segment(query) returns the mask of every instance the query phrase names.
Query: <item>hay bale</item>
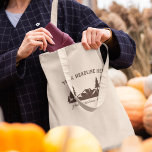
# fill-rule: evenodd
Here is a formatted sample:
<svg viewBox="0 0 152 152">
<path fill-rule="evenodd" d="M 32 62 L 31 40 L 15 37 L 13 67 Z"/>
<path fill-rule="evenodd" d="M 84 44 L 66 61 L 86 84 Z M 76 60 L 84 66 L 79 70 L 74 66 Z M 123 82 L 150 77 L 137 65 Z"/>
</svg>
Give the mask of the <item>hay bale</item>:
<svg viewBox="0 0 152 152">
<path fill-rule="evenodd" d="M 98 13 L 101 19 L 111 27 L 118 30 L 122 30 L 126 32 L 135 40 L 136 46 L 136 57 L 135 57 L 133 65 L 130 68 L 123 70 L 129 78 L 135 77 L 136 75 L 134 71 L 138 71 L 144 76 L 146 76 L 150 74 L 151 70 L 151 66 L 150 62 L 152 57 L 151 58 L 152 42 L 152 16 L 152 10 L 150 9 L 145 10 L 145 12 L 144 13 L 138 12 L 140 11 L 136 8 L 131 7 L 133 8 L 128 9 L 120 5 L 115 2 L 109 7 L 110 12 L 106 10 L 101 10 Z"/>
</svg>

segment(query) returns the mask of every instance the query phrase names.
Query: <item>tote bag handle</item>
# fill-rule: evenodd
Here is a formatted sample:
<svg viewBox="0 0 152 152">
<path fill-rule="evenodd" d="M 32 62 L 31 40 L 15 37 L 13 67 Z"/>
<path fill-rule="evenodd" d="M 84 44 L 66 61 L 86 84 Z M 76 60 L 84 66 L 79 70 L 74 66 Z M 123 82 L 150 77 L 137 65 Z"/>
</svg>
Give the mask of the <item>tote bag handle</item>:
<svg viewBox="0 0 152 152">
<path fill-rule="evenodd" d="M 58 13 L 57 15 L 58 9 L 58 0 L 53 0 L 52 5 L 51 16 L 50 20 L 52 24 L 54 24 L 57 28 L 57 23 Z"/>
</svg>

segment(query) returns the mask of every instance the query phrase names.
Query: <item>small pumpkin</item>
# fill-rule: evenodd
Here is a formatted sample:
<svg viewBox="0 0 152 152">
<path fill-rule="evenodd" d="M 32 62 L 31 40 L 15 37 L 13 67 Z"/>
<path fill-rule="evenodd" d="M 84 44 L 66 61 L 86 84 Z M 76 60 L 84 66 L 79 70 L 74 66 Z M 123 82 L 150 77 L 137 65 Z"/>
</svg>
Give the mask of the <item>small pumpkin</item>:
<svg viewBox="0 0 152 152">
<path fill-rule="evenodd" d="M 16 123 L 11 124 L 7 123 L 0 123 L 0 151 L 12 151 L 29 152 L 41 152 L 43 149 L 43 140 L 45 133 L 43 129 L 37 125 L 35 124 L 30 123 L 26 124 Z"/>
<path fill-rule="evenodd" d="M 126 85 L 128 80 L 127 81 L 127 77 L 122 71 L 114 69 L 115 68 L 111 68 L 108 70 L 108 74 L 114 85 L 115 86 L 125 86 Z"/>
<path fill-rule="evenodd" d="M 152 94 L 148 99 L 145 105 L 144 112 L 143 120 L 144 124 L 144 126 L 147 132 L 151 135 L 152 135 Z"/>
<path fill-rule="evenodd" d="M 98 141 L 97 140 L 90 132 L 83 128 L 75 126 L 69 126 L 71 127 L 65 126 L 59 126 L 61 127 L 57 127 L 49 131 L 46 135 L 44 141 L 44 148 L 45 152 L 60 152 L 64 151 L 69 152 L 102 152 L 102 150 Z"/>
<path fill-rule="evenodd" d="M 116 87 L 117 93 L 120 100 L 123 106 L 127 113 L 132 124 L 135 131 L 137 131 L 141 129 L 143 129 L 143 118 L 144 104 L 145 106 L 146 99 L 143 93 L 140 91 L 134 88 L 127 86 L 122 86 L 120 87 Z"/>
</svg>

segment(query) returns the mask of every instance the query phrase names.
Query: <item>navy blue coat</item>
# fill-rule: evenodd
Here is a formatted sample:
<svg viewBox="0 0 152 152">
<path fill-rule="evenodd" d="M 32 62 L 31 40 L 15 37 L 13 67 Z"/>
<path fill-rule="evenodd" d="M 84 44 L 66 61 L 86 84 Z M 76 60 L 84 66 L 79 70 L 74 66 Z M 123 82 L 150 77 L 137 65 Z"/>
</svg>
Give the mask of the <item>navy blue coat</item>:
<svg viewBox="0 0 152 152">
<path fill-rule="evenodd" d="M 18 67 L 16 67 L 16 56 L 18 49 L 22 42 L 26 33 L 31 30 L 41 27 L 45 27 L 49 23 L 50 19 L 51 5 L 50 0 L 31 0 L 31 2 L 26 10 L 22 16 L 15 29 L 11 24 L 6 14 L 4 9 L 0 9 L 0 106 L 2 107 L 6 121 L 11 122 L 33 122 L 38 124 L 42 126 L 45 130 L 49 130 L 48 108 L 48 104 L 46 90 L 46 79 L 42 71 L 39 60 L 39 54 L 44 52 L 38 50 L 31 55 L 27 58 L 21 61 Z M 105 23 L 100 20 L 96 16 L 88 7 L 81 5 L 74 0 L 59 0 L 58 13 L 58 28 L 67 33 L 73 38 L 75 42 L 81 42 L 82 32 L 89 27 L 104 28 L 108 27 Z M 121 31 L 117 31 L 112 28 L 113 35 L 117 41 L 117 45 L 109 50 L 110 54 L 110 65 L 118 69 L 123 68 L 127 68 L 132 64 L 135 54 L 135 43 L 128 35 Z M 41 23 L 37 28 L 36 23 Z M 105 56 L 104 52 L 101 53 Z"/>
</svg>

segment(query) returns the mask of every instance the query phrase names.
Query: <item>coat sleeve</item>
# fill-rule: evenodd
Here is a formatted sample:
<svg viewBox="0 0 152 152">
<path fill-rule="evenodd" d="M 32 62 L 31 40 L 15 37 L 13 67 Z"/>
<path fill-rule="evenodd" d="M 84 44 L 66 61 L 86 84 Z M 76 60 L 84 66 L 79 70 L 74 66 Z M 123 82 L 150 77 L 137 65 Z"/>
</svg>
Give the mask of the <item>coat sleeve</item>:
<svg viewBox="0 0 152 152">
<path fill-rule="evenodd" d="M 16 65 L 16 56 L 18 49 L 14 49 L 6 52 L 1 53 L 3 52 L 1 50 L 0 61 L 0 90 L 2 89 L 6 89 L 6 88 L 11 86 L 15 84 L 17 80 L 18 80 L 22 79 L 25 73 L 24 70 L 25 72 L 25 61 L 21 61 L 19 65 L 18 66 L 17 68 Z"/>
<path fill-rule="evenodd" d="M 80 4 L 74 0 L 67 0 L 64 3 L 66 9 L 64 12 L 66 17 L 65 20 L 67 23 L 68 30 L 67 31 L 65 30 L 75 41 L 76 42 L 80 42 L 82 37 L 82 32 L 88 28 L 88 27 L 101 28 L 109 28 L 109 26 L 97 17 L 93 11 L 89 8 L 86 6 Z M 136 52 L 136 46 L 134 40 L 130 38 L 131 37 L 122 31 L 118 31 L 114 29 L 111 29 L 114 37 L 116 41 L 115 40 L 115 45 L 111 48 L 109 48 L 110 66 L 115 67 L 113 68 L 119 69 L 126 68 L 132 65 Z M 104 57 L 105 52 L 101 52 Z"/>
<path fill-rule="evenodd" d="M 134 58 L 136 54 L 136 45 L 133 39 L 130 38 L 128 34 L 124 33 L 123 31 L 119 31 L 112 29 L 113 35 L 114 35 L 117 42 L 117 45 L 112 48 L 109 48 L 110 60 L 110 65 L 115 68 L 117 69 L 121 69 L 130 67 L 132 65 Z M 117 52 L 119 53 L 116 53 Z"/>
</svg>

